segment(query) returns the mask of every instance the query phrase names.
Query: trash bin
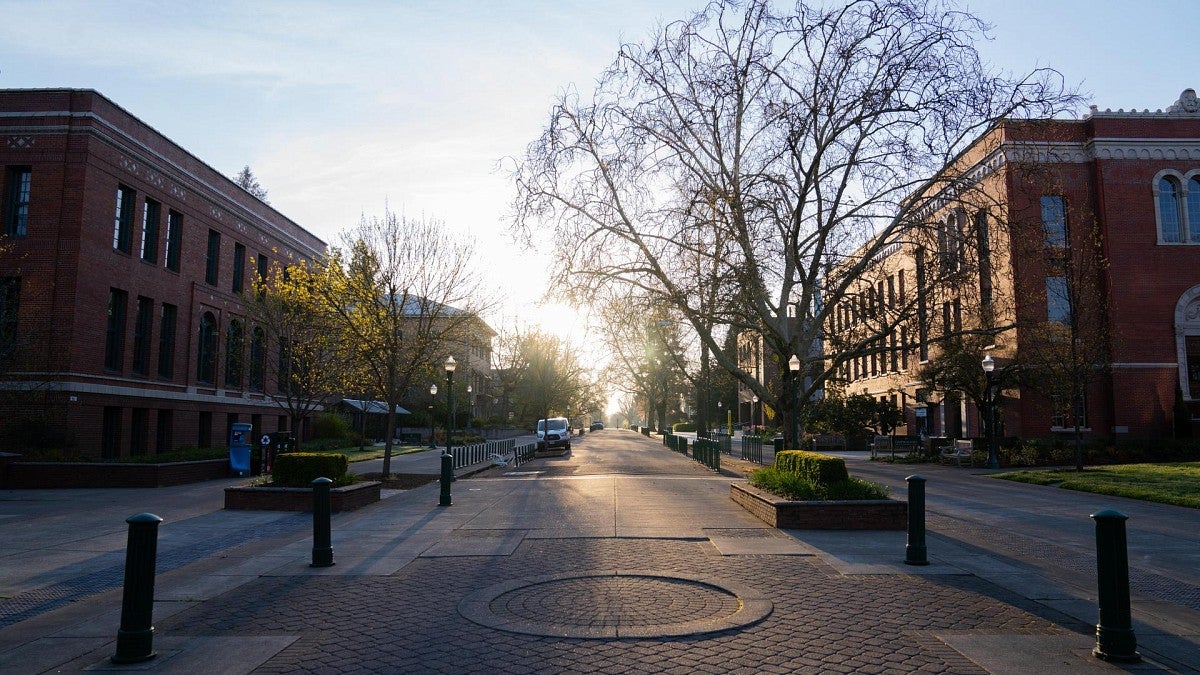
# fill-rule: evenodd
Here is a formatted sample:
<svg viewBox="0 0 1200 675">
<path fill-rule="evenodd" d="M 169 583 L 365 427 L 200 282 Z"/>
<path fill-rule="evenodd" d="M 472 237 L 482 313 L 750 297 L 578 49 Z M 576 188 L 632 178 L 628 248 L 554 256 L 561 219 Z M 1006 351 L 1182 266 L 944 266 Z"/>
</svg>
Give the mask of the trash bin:
<svg viewBox="0 0 1200 675">
<path fill-rule="evenodd" d="M 229 442 L 230 464 L 231 470 L 239 476 L 248 476 L 250 472 L 250 436 L 252 425 L 245 423 L 234 423 L 231 427 Z"/>
<path fill-rule="evenodd" d="M 773 440 L 774 451 L 778 454 L 784 450 L 784 437 L 774 437 Z"/>
</svg>

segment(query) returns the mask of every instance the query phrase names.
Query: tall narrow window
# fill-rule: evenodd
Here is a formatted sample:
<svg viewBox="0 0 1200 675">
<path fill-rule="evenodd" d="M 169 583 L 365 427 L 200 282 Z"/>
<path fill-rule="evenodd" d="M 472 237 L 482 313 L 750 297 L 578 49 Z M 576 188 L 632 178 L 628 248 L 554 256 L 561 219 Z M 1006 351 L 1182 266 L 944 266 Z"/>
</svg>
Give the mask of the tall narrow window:
<svg viewBox="0 0 1200 675">
<path fill-rule="evenodd" d="M 122 290 L 111 288 L 109 299 L 105 347 L 104 366 L 107 370 L 119 372 L 123 369 L 123 355 L 128 293 Z"/>
<path fill-rule="evenodd" d="M 150 263 L 156 263 L 161 210 L 160 204 L 152 199 L 146 198 L 144 205 L 140 256 L 143 261 Z"/>
<path fill-rule="evenodd" d="M 15 358 L 17 344 L 21 281 L 20 277 L 2 277 L 0 281 L 0 364 L 12 363 Z"/>
<path fill-rule="evenodd" d="M 182 214 L 172 210 L 168 212 L 165 263 L 166 269 L 175 272 L 179 272 L 181 251 L 183 219 Z"/>
<path fill-rule="evenodd" d="M 174 377 L 174 359 L 177 313 L 177 306 L 164 303 L 161 308 L 158 365 L 158 375 L 163 378 L 170 379 Z"/>
<path fill-rule="evenodd" d="M 1067 226 L 1065 208 L 1065 203 L 1061 195 L 1043 195 L 1040 200 L 1044 242 L 1045 247 L 1057 249 L 1065 247 L 1067 243 Z"/>
<path fill-rule="evenodd" d="M 4 223 L 4 233 L 9 237 L 24 237 L 27 233 L 30 200 L 32 171 L 30 167 L 9 167 L 5 186 L 3 211 Z"/>
<path fill-rule="evenodd" d="M 200 320 L 197 360 L 197 381 L 206 384 L 212 384 L 215 379 L 215 373 L 217 345 L 218 336 L 215 318 L 211 312 L 205 312 Z"/>
<path fill-rule="evenodd" d="M 233 293 L 241 293 L 244 287 L 245 263 L 246 250 L 245 246 L 239 243 L 235 243 L 234 250 L 232 289 Z"/>
<path fill-rule="evenodd" d="M 1187 201 L 1188 241 L 1194 244 L 1200 244 L 1200 176 L 1194 176 L 1187 182 Z"/>
<path fill-rule="evenodd" d="M 1200 400 L 1200 336 L 1194 335 L 1187 335 L 1185 339 L 1186 370 L 1188 386 L 1188 394 L 1192 400 Z"/>
<path fill-rule="evenodd" d="M 218 284 L 218 278 L 220 251 L 220 234 L 213 230 L 209 230 L 208 237 L 205 280 L 207 284 L 214 285 Z"/>
<path fill-rule="evenodd" d="M 270 260 L 265 254 L 260 252 L 256 259 L 257 272 L 259 287 L 259 291 L 258 295 L 261 300 L 268 275 Z"/>
<path fill-rule="evenodd" d="M 290 369 L 291 363 L 290 346 L 287 338 L 280 338 L 279 345 L 277 376 L 277 391 L 282 393 L 290 390 L 290 382 L 291 376 Z"/>
<path fill-rule="evenodd" d="M 1049 322 L 1062 324 L 1064 326 L 1069 326 L 1071 322 L 1071 303 L 1068 291 L 1068 286 L 1066 278 L 1061 276 L 1050 276 L 1045 279 L 1046 286 L 1047 318 Z"/>
<path fill-rule="evenodd" d="M 1182 228 L 1180 208 L 1180 185 L 1173 176 L 1165 176 L 1158 181 L 1157 190 L 1160 241 L 1164 243 L 1182 243 Z"/>
<path fill-rule="evenodd" d="M 116 193 L 115 216 L 113 239 L 113 249 L 128 254 L 132 248 L 132 231 L 136 196 L 136 192 L 130 188 L 123 186 L 118 186 Z"/>
<path fill-rule="evenodd" d="M 918 248 L 916 252 L 916 279 L 918 338 L 919 352 L 919 361 L 927 361 L 929 357 L 928 343 L 929 337 L 929 323 L 926 298 L 926 253 L 924 248 Z"/>
<path fill-rule="evenodd" d="M 226 357 L 225 376 L 224 381 L 227 388 L 240 388 L 242 384 L 244 361 L 243 351 L 244 333 L 242 321 L 233 318 L 227 327 L 226 344 Z"/>
<path fill-rule="evenodd" d="M 153 300 L 139 295 L 137 302 L 135 321 L 134 347 L 133 354 L 132 372 L 139 375 L 147 375 L 149 371 L 151 338 L 153 317 Z"/>
<path fill-rule="evenodd" d="M 250 346 L 249 379 L 248 388 L 255 391 L 262 391 L 264 387 L 264 376 L 266 345 L 265 331 L 261 327 L 255 326 L 252 331 Z"/>
<path fill-rule="evenodd" d="M 987 210 L 979 210 L 975 216 L 975 225 L 977 241 L 979 286 L 980 300 L 985 317 L 991 316 L 989 306 L 992 302 L 993 289 L 991 275 L 990 238 L 988 214 Z M 990 326 L 990 321 L 985 322 Z"/>
</svg>

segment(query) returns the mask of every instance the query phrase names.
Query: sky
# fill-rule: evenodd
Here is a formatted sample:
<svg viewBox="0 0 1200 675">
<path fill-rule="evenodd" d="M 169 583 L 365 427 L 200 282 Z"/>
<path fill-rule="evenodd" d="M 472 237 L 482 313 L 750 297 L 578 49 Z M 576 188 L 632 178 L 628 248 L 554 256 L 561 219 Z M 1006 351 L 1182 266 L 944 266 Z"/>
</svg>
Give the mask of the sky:
<svg viewBox="0 0 1200 675">
<path fill-rule="evenodd" d="M 550 331 L 579 342 L 583 325 L 562 307 L 540 308 L 551 252 L 512 242 L 508 234 L 513 186 L 501 166 L 504 158 L 517 156 L 540 134 L 556 94 L 573 88 L 588 93 L 623 41 L 641 41 L 659 21 L 685 17 L 704 0 L 618 0 L 264 1 L 0 1 L 0 88 L 93 88 L 229 177 L 248 164 L 268 191 L 271 205 L 327 242 L 336 244 L 339 232 L 388 208 L 409 216 L 433 218 L 478 241 L 482 272 L 506 302 L 491 322 L 496 328 L 537 315 Z M 992 41 L 979 45 L 983 56 L 997 67 L 1014 72 L 1053 66 L 1101 108 L 1167 108 L 1185 87 L 1200 88 L 1195 62 L 1195 32 L 1200 23 L 1200 3 L 1193 0 L 1116 1 L 997 0 L 969 2 L 966 7 L 994 26 Z"/>
</svg>

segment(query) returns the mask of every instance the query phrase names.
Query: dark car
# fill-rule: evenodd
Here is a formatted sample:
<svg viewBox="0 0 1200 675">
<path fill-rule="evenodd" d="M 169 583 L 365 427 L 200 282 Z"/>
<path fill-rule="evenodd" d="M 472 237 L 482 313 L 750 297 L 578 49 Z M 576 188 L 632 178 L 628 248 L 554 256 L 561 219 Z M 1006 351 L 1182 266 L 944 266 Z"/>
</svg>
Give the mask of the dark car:
<svg viewBox="0 0 1200 675">
<path fill-rule="evenodd" d="M 604 424 L 600 421 L 594 421 L 590 426 L 590 431 L 596 431 L 604 429 Z"/>
</svg>

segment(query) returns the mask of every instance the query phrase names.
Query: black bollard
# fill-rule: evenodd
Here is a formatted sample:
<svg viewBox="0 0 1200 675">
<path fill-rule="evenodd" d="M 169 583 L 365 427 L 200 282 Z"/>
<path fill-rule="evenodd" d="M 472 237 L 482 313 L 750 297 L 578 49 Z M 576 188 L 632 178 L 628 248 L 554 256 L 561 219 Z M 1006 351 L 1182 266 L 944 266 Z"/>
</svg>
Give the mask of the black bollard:
<svg viewBox="0 0 1200 675">
<path fill-rule="evenodd" d="M 334 565 L 331 541 L 331 514 L 330 493 L 332 480 L 324 477 L 320 477 L 312 481 L 313 491 L 313 537 L 312 560 L 310 566 L 315 567 L 328 567 Z"/>
<path fill-rule="evenodd" d="M 1106 509 L 1090 515 L 1096 524 L 1099 619 L 1096 630 L 1097 642 L 1092 655 L 1107 661 L 1133 663 L 1141 660 L 1131 622 L 1131 610 L 1125 522 L 1128 516 L 1114 510 Z"/>
<path fill-rule="evenodd" d="M 907 539 L 905 564 L 912 565 L 928 565 L 925 531 L 925 487 L 926 479 L 919 475 L 912 475 L 906 478 L 908 489 Z"/>
<path fill-rule="evenodd" d="M 127 664 L 141 662 L 154 658 L 153 639 L 154 630 L 152 622 L 156 558 L 157 528 L 163 519 L 151 513 L 140 513 L 125 519 L 129 523 L 124 578 L 122 608 L 115 653 L 109 659 L 114 664 Z"/>
<path fill-rule="evenodd" d="M 452 504 L 451 490 L 451 483 L 454 479 L 454 461 L 453 457 L 449 452 L 445 452 L 441 457 L 440 490 L 439 506 L 449 506 Z"/>
</svg>

